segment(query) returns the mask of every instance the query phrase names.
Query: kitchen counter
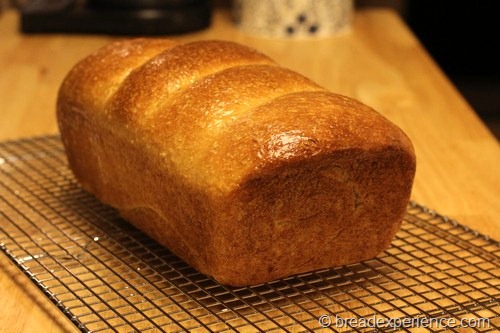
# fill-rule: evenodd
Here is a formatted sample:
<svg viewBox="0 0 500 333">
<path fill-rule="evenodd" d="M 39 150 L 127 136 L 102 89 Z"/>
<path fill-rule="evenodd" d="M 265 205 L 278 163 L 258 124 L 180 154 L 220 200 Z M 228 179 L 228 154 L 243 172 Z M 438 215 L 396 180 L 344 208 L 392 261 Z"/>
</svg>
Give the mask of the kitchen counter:
<svg viewBox="0 0 500 333">
<path fill-rule="evenodd" d="M 356 98 L 374 108 L 403 129 L 414 143 L 418 164 L 412 199 L 495 239 L 500 239 L 500 152 L 498 143 L 482 122 L 399 17 L 388 9 L 357 11 L 351 32 L 333 38 L 313 40 L 274 40 L 248 36 L 232 27 L 228 12 L 216 11 L 211 29 L 175 37 L 182 40 L 211 39 L 227 39 L 253 46 L 272 57 L 282 65 L 304 74 L 332 91 Z M 12 10 L 0 13 L 0 140 L 15 140 L 19 138 L 58 133 L 55 115 L 55 101 L 58 88 L 65 75 L 78 60 L 114 38 L 105 36 L 83 35 L 23 35 L 18 32 L 18 14 Z M 76 330 L 4 256 L 0 254 L 0 332 L 56 332 Z"/>
</svg>

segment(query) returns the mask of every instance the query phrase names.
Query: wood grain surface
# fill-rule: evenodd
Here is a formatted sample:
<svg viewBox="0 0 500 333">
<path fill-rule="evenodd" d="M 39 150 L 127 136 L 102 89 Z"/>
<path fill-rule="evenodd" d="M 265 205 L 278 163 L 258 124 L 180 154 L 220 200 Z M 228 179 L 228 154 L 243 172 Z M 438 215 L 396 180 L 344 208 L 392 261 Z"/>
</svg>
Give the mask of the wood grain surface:
<svg viewBox="0 0 500 333">
<path fill-rule="evenodd" d="M 401 127 L 409 135 L 415 146 L 418 165 L 412 199 L 496 239 L 500 239 L 500 172 L 500 152 L 498 143 L 456 89 L 450 82 L 398 16 L 389 10 L 372 10 L 357 11 L 351 32 L 334 38 L 313 40 L 281 40 L 252 37 L 239 32 L 232 26 L 228 13 L 217 10 L 211 28 L 197 33 L 174 37 L 183 40 L 212 39 L 233 40 L 256 48 L 267 54 L 284 66 L 300 72 L 333 91 L 353 97 L 371 106 Z M 0 14 L 0 140 L 14 140 L 18 138 L 57 133 L 54 107 L 58 88 L 65 75 L 78 60 L 113 39 L 105 36 L 48 34 L 44 35 L 23 35 L 18 32 L 18 14 L 12 10 Z M 59 332 L 76 330 L 44 297 L 4 256 L 0 254 L 0 332 Z"/>
</svg>

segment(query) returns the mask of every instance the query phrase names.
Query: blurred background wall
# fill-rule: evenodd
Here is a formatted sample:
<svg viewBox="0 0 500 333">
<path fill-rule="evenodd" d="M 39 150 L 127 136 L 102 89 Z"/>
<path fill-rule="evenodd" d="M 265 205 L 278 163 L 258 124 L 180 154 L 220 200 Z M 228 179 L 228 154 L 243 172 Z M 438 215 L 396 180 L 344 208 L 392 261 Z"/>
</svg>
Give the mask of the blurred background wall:
<svg viewBox="0 0 500 333">
<path fill-rule="evenodd" d="M 496 136 L 500 140 L 500 39 L 499 35 L 500 27 L 500 2 L 492 0 L 471 1 L 431 0 L 356 0 L 359 8 L 367 7 L 382 6 L 393 8 L 401 15 L 428 51 Z"/>
</svg>

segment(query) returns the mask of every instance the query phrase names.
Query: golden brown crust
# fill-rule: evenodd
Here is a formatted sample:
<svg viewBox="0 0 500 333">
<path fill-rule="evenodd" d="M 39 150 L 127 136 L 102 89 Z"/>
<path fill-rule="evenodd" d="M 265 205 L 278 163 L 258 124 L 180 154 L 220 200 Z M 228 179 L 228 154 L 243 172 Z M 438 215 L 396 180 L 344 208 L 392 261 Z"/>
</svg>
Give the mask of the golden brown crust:
<svg viewBox="0 0 500 333">
<path fill-rule="evenodd" d="M 231 42 L 211 41 L 182 44 L 174 41 L 139 39 L 112 44 L 98 51 L 75 66 L 61 87 L 58 103 L 58 121 L 71 168 L 83 187 L 120 211 L 122 215 L 199 270 L 228 285 L 249 285 L 315 269 L 340 265 L 374 257 L 387 246 L 398 228 L 407 204 L 415 171 L 415 158 L 411 142 L 401 130 L 370 108 L 352 99 L 331 93 L 297 73 L 279 67 L 267 57 L 249 48 Z"/>
</svg>

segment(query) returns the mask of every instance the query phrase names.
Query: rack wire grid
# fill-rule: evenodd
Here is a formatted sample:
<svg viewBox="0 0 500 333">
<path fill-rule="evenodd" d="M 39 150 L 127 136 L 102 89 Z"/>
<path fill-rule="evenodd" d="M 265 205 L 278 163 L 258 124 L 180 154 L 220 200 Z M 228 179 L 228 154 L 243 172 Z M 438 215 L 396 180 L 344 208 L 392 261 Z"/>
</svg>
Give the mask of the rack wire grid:
<svg viewBox="0 0 500 333">
<path fill-rule="evenodd" d="M 396 331 L 419 332 L 462 332 L 466 331 L 495 332 L 500 331 L 500 244 L 413 202 L 409 205 L 406 217 L 390 248 L 376 258 L 355 264 L 303 274 L 251 287 L 233 288 L 221 285 L 190 267 L 167 250 L 121 219 L 114 210 L 101 204 L 78 186 L 67 166 L 64 152 L 59 137 L 52 136 L 0 143 L 0 249 L 48 298 L 81 332 L 307 332 L 314 331 L 365 332 Z M 469 328 L 440 325 L 439 318 L 462 324 L 466 320 Z M 413 321 L 412 327 L 404 325 L 404 319 Z"/>
</svg>

